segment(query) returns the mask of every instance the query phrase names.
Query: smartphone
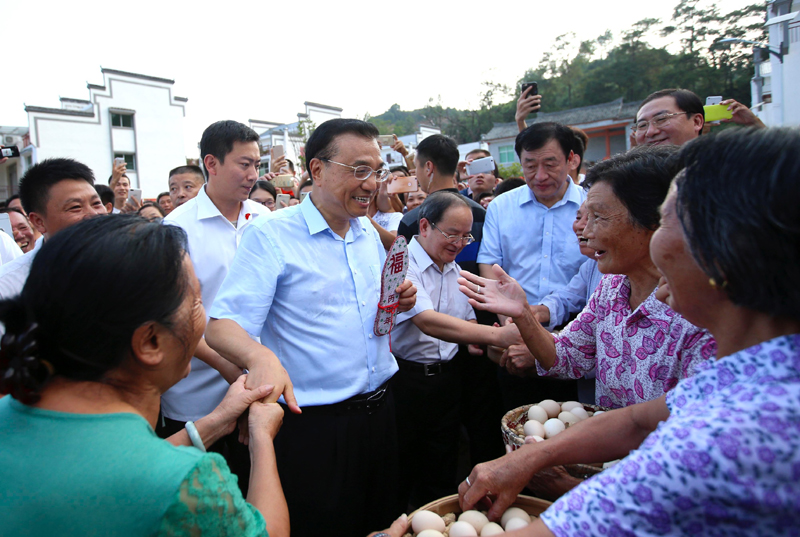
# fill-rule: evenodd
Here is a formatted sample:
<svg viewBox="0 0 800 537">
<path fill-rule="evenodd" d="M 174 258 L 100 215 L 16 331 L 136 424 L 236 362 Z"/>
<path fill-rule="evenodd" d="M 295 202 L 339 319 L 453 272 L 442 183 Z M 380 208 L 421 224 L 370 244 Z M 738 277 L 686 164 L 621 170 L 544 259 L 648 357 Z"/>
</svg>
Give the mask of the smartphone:
<svg viewBox="0 0 800 537">
<path fill-rule="evenodd" d="M 704 106 L 704 111 L 705 121 L 708 122 L 718 121 L 724 119 L 732 119 L 732 112 L 727 109 L 728 105 L 717 104 L 715 105 L 708 105 Z"/>
<path fill-rule="evenodd" d="M 286 174 L 275 176 L 271 181 L 276 188 L 294 188 L 295 184 L 292 175 Z"/>
<path fill-rule="evenodd" d="M 272 152 L 271 154 L 272 158 L 276 159 L 276 160 L 284 156 L 284 146 L 280 145 L 277 145 L 272 148 Z"/>
<path fill-rule="evenodd" d="M 526 90 L 530 87 L 534 88 L 528 93 L 527 97 L 538 95 L 538 82 L 524 82 L 521 87 L 521 94 L 524 94 Z"/>
<path fill-rule="evenodd" d="M 282 209 L 288 207 L 291 196 L 287 194 L 278 194 L 276 201 L 276 209 Z"/>
<path fill-rule="evenodd" d="M 707 96 L 705 105 L 708 106 L 718 105 L 720 104 L 722 100 L 722 96 Z"/>
<path fill-rule="evenodd" d="M 115 167 L 125 163 L 125 159 L 122 157 L 116 157 L 114 160 L 114 165 Z"/>
<path fill-rule="evenodd" d="M 14 235 L 9 215 L 6 213 L 0 213 L 0 229 L 13 239 Z"/>
<path fill-rule="evenodd" d="M 300 195 L 300 202 L 302 203 L 306 197 L 311 193 L 307 191 L 305 192 L 301 192 Z"/>
<path fill-rule="evenodd" d="M 387 191 L 389 194 L 408 193 L 416 192 L 418 189 L 418 180 L 414 175 L 409 177 L 397 177 L 389 182 L 387 186 Z"/>
<path fill-rule="evenodd" d="M 142 202 L 142 190 L 140 189 L 130 189 L 129 193 L 128 202 L 132 204 L 132 199 L 136 199 L 136 200 L 140 205 Z"/>
<path fill-rule="evenodd" d="M 490 156 L 474 160 L 466 164 L 466 173 L 471 176 L 483 173 L 493 173 L 495 168 L 493 157 Z"/>
<path fill-rule="evenodd" d="M 20 156 L 19 150 L 17 146 L 2 146 L 0 149 L 0 158 L 6 158 L 4 157 L 13 158 Z"/>
<path fill-rule="evenodd" d="M 394 144 L 394 136 L 392 135 L 380 135 L 379 137 L 378 135 L 378 140 L 382 147 L 383 146 L 388 147 L 392 147 Z"/>
</svg>

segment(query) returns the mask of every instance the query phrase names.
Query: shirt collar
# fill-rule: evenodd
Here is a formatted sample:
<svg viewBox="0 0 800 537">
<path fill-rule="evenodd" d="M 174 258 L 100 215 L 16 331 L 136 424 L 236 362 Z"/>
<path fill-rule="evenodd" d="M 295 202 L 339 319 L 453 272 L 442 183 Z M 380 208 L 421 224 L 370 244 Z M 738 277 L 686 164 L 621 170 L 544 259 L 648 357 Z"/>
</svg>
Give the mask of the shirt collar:
<svg viewBox="0 0 800 537">
<path fill-rule="evenodd" d="M 197 215 L 198 219 L 213 218 L 211 217 L 222 216 L 222 214 L 207 194 L 206 189 L 206 185 L 203 185 L 196 197 L 197 211 Z"/>
<path fill-rule="evenodd" d="M 313 195 L 310 193 L 299 205 L 301 213 L 306 221 L 310 234 L 314 235 L 327 229 L 332 230 L 323 216 L 311 199 Z M 360 234 L 367 230 L 359 218 L 350 218 L 350 229 L 353 233 L 353 239 L 357 238 Z"/>
<path fill-rule="evenodd" d="M 413 256 L 416 263 L 419 268 L 420 272 L 425 272 L 429 267 L 433 266 L 438 272 L 439 269 L 422 246 L 417 239 L 417 236 L 414 236 L 409 244 L 409 253 Z M 444 270 L 440 273 L 445 274 L 452 270 L 455 270 L 456 266 L 456 262 L 451 262 L 444 265 Z"/>
<path fill-rule="evenodd" d="M 579 186 L 574 183 L 569 175 L 567 177 L 567 188 L 561 200 L 555 203 L 550 209 L 553 209 L 569 202 L 572 202 L 580 206 L 583 201 L 581 194 L 582 187 Z M 526 194 L 521 196 L 519 202 L 519 206 L 529 202 L 533 202 L 543 206 L 535 197 L 530 187 L 525 185 Z"/>
</svg>

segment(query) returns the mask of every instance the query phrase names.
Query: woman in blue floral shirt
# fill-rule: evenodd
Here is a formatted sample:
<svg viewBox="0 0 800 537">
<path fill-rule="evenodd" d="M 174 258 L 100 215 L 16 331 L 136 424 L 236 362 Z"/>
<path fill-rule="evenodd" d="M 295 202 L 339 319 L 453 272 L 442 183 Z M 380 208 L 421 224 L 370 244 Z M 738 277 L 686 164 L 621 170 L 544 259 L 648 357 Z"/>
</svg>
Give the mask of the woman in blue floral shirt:
<svg viewBox="0 0 800 537">
<path fill-rule="evenodd" d="M 787 535 L 800 533 L 800 208 L 800 134 L 796 130 L 739 130 L 703 137 L 684 146 L 678 156 L 683 165 L 662 208 L 661 226 L 651 240 L 651 257 L 667 281 L 661 292 L 669 306 L 695 325 L 707 328 L 718 341 L 718 360 L 701 363 L 693 377 L 680 381 L 672 391 L 657 399 L 593 417 L 544 442 L 529 444 L 503 458 L 476 466 L 459 489 L 462 508 L 469 509 L 490 491 L 498 494 L 489 516 L 496 519 L 538 471 L 557 464 L 599 462 L 625 457 L 619 464 L 588 480 L 559 499 L 534 524 L 510 535 Z M 534 325 L 522 291 L 507 275 L 497 282 L 469 277 L 462 288 L 477 306 L 514 317 L 524 337 Z"/>
</svg>

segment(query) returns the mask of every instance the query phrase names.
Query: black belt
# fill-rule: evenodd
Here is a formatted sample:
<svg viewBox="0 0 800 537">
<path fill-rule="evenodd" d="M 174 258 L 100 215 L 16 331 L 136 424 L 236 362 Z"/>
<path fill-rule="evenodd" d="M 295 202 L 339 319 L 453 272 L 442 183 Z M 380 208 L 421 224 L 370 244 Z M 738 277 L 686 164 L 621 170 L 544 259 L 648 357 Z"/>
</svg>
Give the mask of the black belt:
<svg viewBox="0 0 800 537">
<path fill-rule="evenodd" d="M 443 361 L 431 364 L 421 364 L 396 357 L 399 368 L 402 370 L 421 374 L 426 377 L 441 374 L 454 368 L 455 366 L 452 361 Z"/>
<path fill-rule="evenodd" d="M 332 415 L 341 414 L 371 414 L 376 410 L 385 404 L 389 380 L 388 380 L 374 391 L 354 396 L 344 401 L 334 404 L 302 407 L 303 414 L 317 415 L 322 414 Z"/>
</svg>

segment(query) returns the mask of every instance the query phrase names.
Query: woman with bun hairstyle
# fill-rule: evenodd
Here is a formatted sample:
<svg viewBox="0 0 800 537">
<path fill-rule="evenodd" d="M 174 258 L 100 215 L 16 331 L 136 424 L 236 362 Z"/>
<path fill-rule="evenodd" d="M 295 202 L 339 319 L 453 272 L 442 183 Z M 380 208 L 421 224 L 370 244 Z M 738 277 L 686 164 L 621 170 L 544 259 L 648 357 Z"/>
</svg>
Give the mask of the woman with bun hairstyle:
<svg viewBox="0 0 800 537">
<path fill-rule="evenodd" d="M 165 442 L 154 433 L 162 393 L 188 374 L 192 356 L 206 325 L 198 280 L 186 251 L 186 237 L 183 229 L 148 222 L 136 216 L 84 220 L 48 240 L 34 260 L 26 284 L 18 297 L 0 302 L 0 319 L 7 331 L 0 344 L 0 393 L 9 395 L 0 399 L 0 524 L 4 535 L 108 536 L 181 535 L 285 535 L 289 534 L 288 512 L 279 481 L 272 442 L 283 420 L 279 405 L 258 402 L 271 392 L 272 385 L 246 390 L 243 375 L 230 388 L 221 404 L 210 414 Z M 252 467 L 247 501 L 243 498 L 222 456 L 205 452 L 205 446 L 233 430 L 237 418 L 247 409 Z"/>
</svg>

